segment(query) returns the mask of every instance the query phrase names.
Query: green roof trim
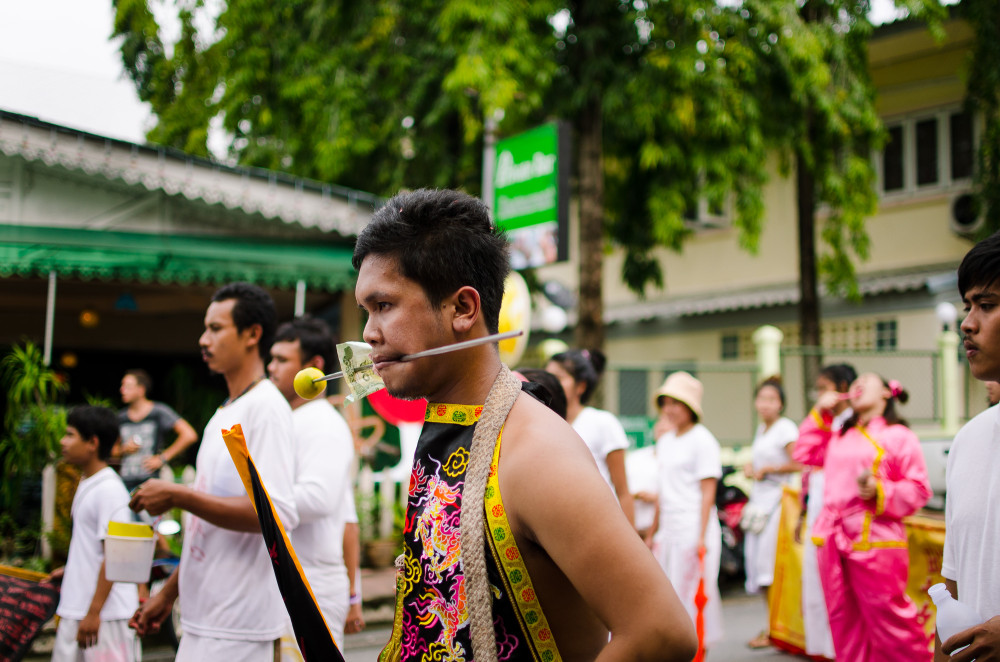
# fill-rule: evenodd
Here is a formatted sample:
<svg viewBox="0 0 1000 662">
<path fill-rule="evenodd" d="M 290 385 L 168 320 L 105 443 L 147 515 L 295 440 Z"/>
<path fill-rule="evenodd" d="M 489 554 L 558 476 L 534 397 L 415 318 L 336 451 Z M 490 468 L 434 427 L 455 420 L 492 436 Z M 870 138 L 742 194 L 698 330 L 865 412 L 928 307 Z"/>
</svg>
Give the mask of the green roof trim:
<svg viewBox="0 0 1000 662">
<path fill-rule="evenodd" d="M 44 275 L 52 271 L 62 276 L 106 280 L 133 280 L 166 284 L 219 284 L 239 280 L 253 282 L 263 286 L 291 288 L 301 279 L 311 288 L 332 291 L 353 287 L 356 275 L 351 263 L 352 247 L 334 243 L 291 241 L 278 238 L 243 238 L 228 236 L 209 236 L 173 235 L 0 224 L 0 277 L 19 276 L 27 277 Z"/>
</svg>

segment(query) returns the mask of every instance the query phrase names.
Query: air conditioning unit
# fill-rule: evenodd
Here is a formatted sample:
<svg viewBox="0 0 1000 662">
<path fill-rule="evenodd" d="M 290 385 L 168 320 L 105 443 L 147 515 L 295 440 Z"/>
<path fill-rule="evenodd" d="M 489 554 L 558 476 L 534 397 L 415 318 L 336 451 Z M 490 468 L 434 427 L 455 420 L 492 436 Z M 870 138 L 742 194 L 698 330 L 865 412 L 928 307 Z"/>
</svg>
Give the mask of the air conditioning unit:
<svg viewBox="0 0 1000 662">
<path fill-rule="evenodd" d="M 972 235 L 980 229 L 984 222 L 984 215 L 979 202 L 972 193 L 963 193 L 952 198 L 949 210 L 949 225 L 952 231 L 959 235 L 966 236 Z"/>
</svg>

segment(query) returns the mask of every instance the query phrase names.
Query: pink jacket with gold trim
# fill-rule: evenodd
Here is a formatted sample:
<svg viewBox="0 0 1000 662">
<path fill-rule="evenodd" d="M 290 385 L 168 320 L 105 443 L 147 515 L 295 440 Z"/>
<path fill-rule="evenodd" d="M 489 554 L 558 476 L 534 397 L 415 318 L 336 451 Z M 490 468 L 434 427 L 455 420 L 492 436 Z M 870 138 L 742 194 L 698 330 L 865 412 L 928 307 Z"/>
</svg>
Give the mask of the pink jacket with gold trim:
<svg viewBox="0 0 1000 662">
<path fill-rule="evenodd" d="M 813 541 L 819 546 L 836 534 L 839 545 L 865 551 L 874 547 L 906 547 L 906 535 L 902 518 L 914 513 L 926 503 L 932 493 L 918 437 L 904 425 L 888 425 L 882 417 L 875 418 L 864 427 L 857 426 L 844 430 L 838 435 L 830 431 L 832 417 L 812 411 L 800 425 L 800 435 L 793 452 L 794 459 L 804 464 L 823 467 L 825 475 L 824 506 L 812 530 Z M 860 498 L 858 479 L 867 470 L 878 479 L 876 498 L 865 501 Z"/>
</svg>

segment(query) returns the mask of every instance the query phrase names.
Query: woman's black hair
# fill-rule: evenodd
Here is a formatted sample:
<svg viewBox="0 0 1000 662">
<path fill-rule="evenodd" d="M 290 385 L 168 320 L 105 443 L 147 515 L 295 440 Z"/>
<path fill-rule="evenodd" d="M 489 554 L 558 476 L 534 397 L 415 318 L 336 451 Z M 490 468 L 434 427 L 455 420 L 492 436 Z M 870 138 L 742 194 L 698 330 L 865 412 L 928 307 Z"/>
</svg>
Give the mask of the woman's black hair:
<svg viewBox="0 0 1000 662">
<path fill-rule="evenodd" d="M 888 425 L 901 425 L 909 428 L 908 421 L 900 416 L 896 410 L 895 403 L 897 401 L 901 404 L 905 404 L 908 400 L 909 396 L 908 392 L 900 387 L 898 391 L 887 399 L 885 408 L 882 415 Z M 846 430 L 858 424 L 859 416 L 856 411 L 844 424 L 842 429 Z M 891 390 L 889 383 L 884 377 L 879 376 L 884 387 Z"/>
<path fill-rule="evenodd" d="M 786 404 L 786 397 L 782 385 L 782 381 L 780 376 L 776 375 L 766 379 L 758 385 L 755 391 L 755 397 L 766 387 L 771 387 L 777 390 L 783 411 Z"/>
<path fill-rule="evenodd" d="M 558 414 L 565 420 L 567 413 L 567 402 L 565 393 L 557 377 L 551 373 L 539 368 L 528 368 L 517 371 L 529 381 L 522 384 L 522 389 L 534 396 Z"/>
<path fill-rule="evenodd" d="M 848 391 L 850 386 L 857 378 L 857 373 L 854 367 L 846 363 L 841 363 L 837 364 L 829 364 L 821 369 L 819 376 L 824 377 L 831 381 L 839 392 L 844 393 Z"/>
<path fill-rule="evenodd" d="M 586 387 L 580 398 L 581 404 L 586 404 L 593 393 L 606 365 L 606 356 L 599 350 L 593 349 L 591 350 L 570 350 L 553 355 L 550 360 L 557 363 L 578 383 L 585 383 Z"/>
</svg>

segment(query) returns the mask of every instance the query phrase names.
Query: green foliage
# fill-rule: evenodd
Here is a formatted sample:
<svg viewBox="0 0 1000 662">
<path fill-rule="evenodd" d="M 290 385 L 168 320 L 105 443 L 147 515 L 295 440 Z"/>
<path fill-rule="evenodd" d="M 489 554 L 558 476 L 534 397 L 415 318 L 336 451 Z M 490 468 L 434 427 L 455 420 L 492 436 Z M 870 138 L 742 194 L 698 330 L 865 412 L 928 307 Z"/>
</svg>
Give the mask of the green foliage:
<svg viewBox="0 0 1000 662">
<path fill-rule="evenodd" d="M 229 155 L 243 165 L 266 167 L 388 195 L 403 187 L 446 186 L 479 192 L 483 118 L 504 110 L 503 132 L 509 134 L 555 116 L 571 120 L 579 146 L 587 117 L 600 116 L 603 151 L 578 158 L 599 158 L 604 174 L 604 192 L 586 192 L 603 211 L 606 235 L 625 250 L 624 279 L 636 291 L 664 284 L 663 266 L 653 249 L 659 245 L 679 252 L 692 233 L 684 215 L 703 201 L 713 208 L 729 206 L 743 248 L 756 251 L 763 225 L 763 191 L 768 158 L 776 152 L 786 169 L 798 156 L 810 171 L 824 215 L 820 232 L 825 248 L 818 264 L 832 290 L 856 295 L 854 263 L 869 253 L 863 220 L 875 210 L 874 175 L 868 156 L 884 139 L 866 66 L 870 0 L 805 0 L 796 3 L 753 0 L 722 6 L 713 0 L 479 2 L 468 0 L 350 3 L 333 0 L 289 0 L 278 5 L 257 0 L 230 0 L 216 20 L 212 36 L 199 35 L 193 26 L 202 0 L 181 3 L 181 41 L 167 52 L 147 0 L 116 0 L 115 35 L 123 38 L 122 59 L 142 98 L 151 102 L 158 121 L 150 140 L 202 154 L 213 117 L 233 136 Z M 897 0 L 939 32 L 943 13 L 937 0 Z M 991 0 L 965 0 L 993 10 Z"/>
<path fill-rule="evenodd" d="M 958 13 L 969 22 L 975 33 L 969 65 L 967 103 L 970 109 L 980 115 L 983 121 L 976 174 L 976 192 L 986 220 L 982 233 L 984 237 L 1000 229 L 1000 4 L 992 0 L 963 0 L 958 9 Z"/>
<path fill-rule="evenodd" d="M 31 526 L 20 526 L 14 517 L 8 512 L 0 512 L 0 563 L 17 567 L 25 567 L 25 560 L 35 556 L 40 538 L 40 523 L 37 519 Z"/>
<path fill-rule="evenodd" d="M 15 346 L 0 362 L 0 381 L 6 392 L 6 409 L 2 434 L 0 438 L 0 465 L 4 478 L 0 483 L 0 511 L 15 512 L 19 509 L 22 483 L 25 479 L 38 477 L 43 467 L 55 458 L 59 447 L 59 441 L 65 432 L 66 411 L 57 401 L 67 392 L 67 386 L 59 375 L 44 363 L 41 350 L 31 342 L 25 342 L 23 346 Z"/>
</svg>

